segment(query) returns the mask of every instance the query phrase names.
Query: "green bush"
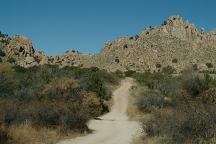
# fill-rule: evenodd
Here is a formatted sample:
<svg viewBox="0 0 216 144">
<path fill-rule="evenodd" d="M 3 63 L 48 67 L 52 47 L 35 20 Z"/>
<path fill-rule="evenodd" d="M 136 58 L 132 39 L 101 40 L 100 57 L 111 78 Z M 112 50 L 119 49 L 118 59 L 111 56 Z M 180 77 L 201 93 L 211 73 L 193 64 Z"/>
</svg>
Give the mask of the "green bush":
<svg viewBox="0 0 216 144">
<path fill-rule="evenodd" d="M 175 57 L 172 61 L 172 63 L 177 63 L 178 61 Z"/>
<path fill-rule="evenodd" d="M 201 98 L 204 103 L 209 104 L 216 104 L 216 89 L 214 88 L 210 88 L 209 90 L 205 91 L 202 93 L 201 93 L 199 97 Z"/>
<path fill-rule="evenodd" d="M 168 67 L 164 67 L 162 70 L 163 73 L 172 74 L 176 72 L 175 68 L 174 68 L 171 66 L 166 66 Z"/>
<path fill-rule="evenodd" d="M 137 71 L 129 70 L 125 72 L 125 76 L 128 77 L 132 77 L 136 72 Z"/>
<path fill-rule="evenodd" d="M 53 107 L 48 105 L 48 104 L 44 105 L 43 105 L 38 109 L 36 117 L 34 123 L 40 126 L 51 127 L 55 127 L 59 125 L 60 125 L 60 114 L 57 110 L 56 112 L 56 108 Z"/>
<path fill-rule="evenodd" d="M 16 89 L 16 82 L 12 79 L 14 78 L 5 75 L 1 73 L 0 74 L 0 97 L 4 97 L 13 95 L 13 90 Z"/>
<path fill-rule="evenodd" d="M 124 49 L 128 48 L 128 46 L 129 45 L 125 44 L 123 46 Z"/>
<path fill-rule="evenodd" d="M 6 131 L 1 128 L 0 129 L 0 144 L 7 144 L 9 139 L 9 137 L 7 131 Z"/>
<path fill-rule="evenodd" d="M 67 130 L 68 129 L 77 129 L 82 131 L 83 132 L 87 130 L 88 130 L 88 128 L 86 124 L 87 123 L 89 119 L 88 114 L 87 114 L 83 111 L 79 112 L 73 113 L 67 113 L 63 118 L 62 116 L 62 120 L 61 120 L 63 128 Z"/>
<path fill-rule="evenodd" d="M 161 64 L 158 63 L 154 66 L 156 66 L 156 68 L 161 68 Z"/>
<path fill-rule="evenodd" d="M 135 35 L 134 38 L 135 36 L 135 40 L 139 39 L 139 35 Z"/>
<path fill-rule="evenodd" d="M 161 93 L 157 92 L 152 92 L 145 94 L 143 97 L 138 100 L 137 105 L 140 110 L 144 112 L 150 112 L 155 109 L 162 108 L 165 102 L 164 97 Z"/>
<path fill-rule="evenodd" d="M 3 33 L 0 31 L 0 37 L 4 38 L 8 37 L 8 35 Z"/>
<path fill-rule="evenodd" d="M 116 63 L 119 63 L 120 61 L 117 57 L 115 60 Z"/>
<path fill-rule="evenodd" d="M 0 75 L 0 121 L 4 125 L 8 127 L 25 123 L 27 121 L 33 124 L 33 126 L 38 127 L 59 128 L 65 130 L 79 130 L 83 132 L 88 130 L 86 123 L 91 118 L 97 117 L 107 110 L 107 106 L 103 102 L 111 98 L 111 93 L 106 84 L 117 84 L 116 76 L 107 72 L 94 67 L 92 68 L 86 68 L 70 67 L 60 68 L 57 66 L 46 65 L 40 66 L 36 66 L 29 68 L 24 68 L 16 65 L 12 66 L 8 64 L 0 64 Z"/>
<path fill-rule="evenodd" d="M 14 64 L 15 64 L 16 60 L 15 59 L 11 57 L 12 58 L 8 58 L 7 62 Z"/>
<path fill-rule="evenodd" d="M 209 88 L 208 83 L 202 79 L 198 78 L 199 77 L 195 77 L 190 79 L 189 79 L 183 82 L 184 89 L 186 89 L 188 93 L 195 97 L 201 93 Z"/>
<path fill-rule="evenodd" d="M 199 140 L 206 140 L 210 139 L 214 136 L 216 131 L 215 116 L 215 107 L 210 110 L 214 112 L 209 112 L 209 108 L 207 108 L 201 104 L 193 104 L 193 106 L 187 107 L 188 108 L 182 107 L 174 110 L 170 112 L 154 112 L 153 114 L 153 118 L 147 121 L 143 121 L 143 128 L 147 135 L 150 136 L 159 136 L 166 135 L 170 140 L 171 138 L 172 143 L 185 143 L 189 140 L 193 143 L 198 143 L 203 142 Z"/>
<path fill-rule="evenodd" d="M 99 77 L 98 76 L 96 73 L 92 73 L 91 75 L 87 76 L 87 75 L 82 77 L 80 80 L 80 84 L 81 88 L 87 91 L 91 91 L 90 90 L 97 93 L 98 97 L 102 98 L 103 99 L 107 100 L 111 98 L 111 95 L 108 90 L 106 86 L 105 88 L 105 83 L 103 83 L 102 79 Z"/>
<path fill-rule="evenodd" d="M 209 68 L 213 68 L 213 64 L 211 63 L 206 63 L 206 66 Z"/>
<path fill-rule="evenodd" d="M 215 87 L 216 85 L 216 79 L 208 74 L 204 74 L 204 81 L 211 87 Z"/>
<path fill-rule="evenodd" d="M 2 51 L 2 49 L 0 49 L 0 56 L 4 57 L 6 55 L 5 52 Z"/>
<path fill-rule="evenodd" d="M 211 116 L 212 113 L 205 112 L 207 111 L 203 108 L 199 108 L 203 106 L 201 105 L 200 107 L 200 105 L 190 109 L 188 112 L 187 118 L 182 124 L 179 130 L 182 131 L 182 134 L 185 138 L 186 139 L 188 138 L 193 139 L 194 142 L 199 143 L 199 139 L 201 138 L 206 139 L 212 138 L 214 135 L 216 131 L 215 116 Z M 213 114 L 215 114 L 214 112 Z"/>
<path fill-rule="evenodd" d="M 198 69 L 198 65 L 197 64 L 193 64 L 192 67 L 196 72 Z"/>
<path fill-rule="evenodd" d="M 139 84 L 145 85 L 149 80 L 150 79 L 151 79 L 152 74 L 148 71 L 146 71 L 142 73 L 137 73 L 133 74 L 133 76 L 137 81 Z"/>
<path fill-rule="evenodd" d="M 184 71 L 182 75 L 178 76 L 173 76 L 169 72 L 163 73 L 165 72 L 150 74 L 152 73 L 138 73 L 134 76 L 141 85 L 148 86 L 150 92 L 147 91 L 146 94 L 139 99 L 137 105 L 140 111 L 146 112 L 150 112 L 152 116 L 150 119 L 143 121 L 143 129 L 148 137 L 163 137 L 163 142 L 168 143 L 213 143 L 216 133 L 216 101 L 215 80 L 209 75 L 205 74 L 204 77 L 198 74 L 197 71 L 192 68 Z"/>
<path fill-rule="evenodd" d="M 153 73 L 148 72 L 150 71 L 146 71 L 142 73 L 137 73 L 132 76 L 139 82 L 139 84 L 147 86 L 150 89 L 158 89 L 162 92 L 165 92 L 166 90 L 166 86 L 168 90 L 168 86 L 170 89 L 171 87 L 176 88 L 176 84 L 173 85 L 173 84 L 175 80 L 175 78 L 171 77 L 173 76 L 166 73 L 159 72 Z"/>
<path fill-rule="evenodd" d="M 116 71 L 112 74 L 118 78 L 124 78 L 125 76 L 123 72 L 119 70 Z"/>
</svg>

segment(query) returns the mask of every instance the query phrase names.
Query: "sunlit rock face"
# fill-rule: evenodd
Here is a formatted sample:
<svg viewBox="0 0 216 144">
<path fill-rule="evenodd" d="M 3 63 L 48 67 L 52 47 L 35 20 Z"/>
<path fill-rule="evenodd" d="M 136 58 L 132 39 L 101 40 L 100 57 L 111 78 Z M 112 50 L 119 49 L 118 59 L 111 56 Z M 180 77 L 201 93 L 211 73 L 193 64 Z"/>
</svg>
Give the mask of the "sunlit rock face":
<svg viewBox="0 0 216 144">
<path fill-rule="evenodd" d="M 90 67 L 96 67 L 110 71 L 118 71 L 116 70 L 124 71 L 131 70 L 142 71 L 146 70 L 155 71 L 159 71 L 168 66 L 173 67 L 177 72 L 181 72 L 186 67 L 194 65 L 200 70 L 213 70 L 216 65 L 216 31 L 205 32 L 204 28 L 197 29 L 194 25 L 184 20 L 179 16 L 171 16 L 161 24 L 156 26 L 151 26 L 145 29 L 140 33 L 134 36 L 124 36 L 112 41 L 105 42 L 104 46 L 99 53 L 93 55 L 87 54 L 82 54 L 75 50 L 70 50 L 59 56 L 47 56 L 42 52 L 35 51 L 30 40 L 23 36 L 8 37 L 8 44 L 3 49 L 6 54 L 6 58 L 2 58 L 3 60 L 11 58 L 15 58 L 15 63 L 26 67 L 43 64 L 59 65 L 61 67 L 69 66 Z M 211 63 L 211 67 L 207 67 L 210 65 Z"/>
</svg>

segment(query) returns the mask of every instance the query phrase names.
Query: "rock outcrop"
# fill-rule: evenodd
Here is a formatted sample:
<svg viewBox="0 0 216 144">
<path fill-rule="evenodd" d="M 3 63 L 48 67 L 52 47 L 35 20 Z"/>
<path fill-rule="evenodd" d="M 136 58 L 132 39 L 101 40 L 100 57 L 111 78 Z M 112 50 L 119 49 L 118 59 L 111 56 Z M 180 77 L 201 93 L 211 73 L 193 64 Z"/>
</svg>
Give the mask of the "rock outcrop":
<svg viewBox="0 0 216 144">
<path fill-rule="evenodd" d="M 89 55 L 81 54 L 74 50 L 68 51 L 61 56 L 55 56 L 47 57 L 44 53 L 35 51 L 30 40 L 22 36 L 17 36 L 8 38 L 8 43 L 4 46 L 3 50 L 6 54 L 6 58 L 15 58 L 15 63 L 27 67 L 42 64 L 49 64 L 58 65 L 62 67 L 67 66 L 96 67 L 110 71 L 114 71 L 119 70 L 124 71 L 128 70 L 145 71 L 143 70 L 160 71 L 164 67 L 170 66 L 174 68 L 179 72 L 189 65 L 193 65 L 197 66 L 199 70 L 214 70 L 216 66 L 216 34 L 215 30 L 206 33 L 203 27 L 198 31 L 195 26 L 187 21 L 184 21 L 180 16 L 171 16 L 160 25 L 147 28 L 142 32 L 134 36 L 128 36 L 122 37 L 114 41 L 105 43 L 103 48 L 100 53 L 93 55 Z"/>
<path fill-rule="evenodd" d="M 7 40 L 7 44 L 2 47 L 2 49 L 5 53 L 6 60 L 10 62 L 14 62 L 16 64 L 26 67 L 42 64 L 48 64 L 48 57 L 44 54 L 41 52 L 35 51 L 33 47 L 32 42 L 27 38 L 23 36 L 17 35 L 16 36 L 8 38 Z"/>
<path fill-rule="evenodd" d="M 216 66 L 216 35 L 213 31 L 208 33 L 207 34 L 202 27 L 200 31 L 198 31 L 193 24 L 185 21 L 179 16 L 171 16 L 168 20 L 164 21 L 161 25 L 153 27 L 149 27 L 139 34 L 135 36 L 130 36 L 122 37 L 112 42 L 106 43 L 104 47 L 100 53 L 96 55 L 96 64 L 92 64 L 110 71 L 121 70 L 132 70 L 141 71 L 145 70 L 158 71 L 164 67 L 171 66 L 179 72 L 187 66 L 192 65 L 196 65 L 201 70 L 206 70 L 213 69 L 212 67 L 208 68 L 208 62 Z"/>
</svg>

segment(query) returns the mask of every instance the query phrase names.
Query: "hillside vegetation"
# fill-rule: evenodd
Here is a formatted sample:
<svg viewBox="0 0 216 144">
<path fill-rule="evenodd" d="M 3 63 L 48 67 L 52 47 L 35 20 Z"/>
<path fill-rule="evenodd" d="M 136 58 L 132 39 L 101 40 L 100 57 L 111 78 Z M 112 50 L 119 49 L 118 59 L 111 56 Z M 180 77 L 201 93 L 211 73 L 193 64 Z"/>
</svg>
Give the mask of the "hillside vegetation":
<svg viewBox="0 0 216 144">
<path fill-rule="evenodd" d="M 88 128 L 86 124 L 90 118 L 94 118 L 108 111 L 108 107 L 105 102 L 111 98 L 111 90 L 108 84 L 114 85 L 118 83 L 116 77 L 106 72 L 93 67 L 93 68 L 84 69 L 72 67 L 65 67 L 61 69 L 56 66 L 47 65 L 31 67 L 32 68 L 24 68 L 16 65 L 14 66 L 8 64 L 0 63 L 0 143 L 22 144 L 47 141 L 50 138 L 40 138 L 43 136 L 49 135 L 48 131 L 54 131 L 55 134 L 51 133 L 51 136 L 58 137 L 60 134 L 65 135 L 71 132 L 89 132 Z M 44 135 L 41 135 L 43 131 Z"/>
<path fill-rule="evenodd" d="M 193 144 L 197 143 L 208 144 L 212 144 L 216 143 L 216 81 L 213 77 L 208 74 L 200 74 L 193 68 L 185 70 L 182 74 L 176 75 L 164 72 L 150 73 L 151 72 L 138 73 L 134 73 L 133 76 L 137 81 L 139 83 L 139 87 L 143 88 L 136 97 L 136 104 L 137 108 L 142 114 L 144 118 L 141 120 L 142 124 L 143 132 L 143 143 L 152 143 L 159 144 L 157 143 L 171 144 L 175 143 L 182 144 Z M 145 117 L 148 115 L 148 118 Z"/>
</svg>

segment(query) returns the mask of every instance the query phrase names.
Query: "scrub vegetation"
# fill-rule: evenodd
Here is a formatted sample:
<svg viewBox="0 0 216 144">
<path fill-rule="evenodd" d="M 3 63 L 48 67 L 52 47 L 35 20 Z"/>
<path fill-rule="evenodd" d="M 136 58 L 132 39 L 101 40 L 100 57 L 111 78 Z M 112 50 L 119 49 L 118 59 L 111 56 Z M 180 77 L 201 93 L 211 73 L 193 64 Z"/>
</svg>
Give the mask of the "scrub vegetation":
<svg viewBox="0 0 216 144">
<path fill-rule="evenodd" d="M 208 74 L 200 73 L 193 68 L 189 68 L 178 75 L 170 74 L 170 72 L 162 72 L 152 73 L 148 72 L 138 73 L 134 73 L 133 76 L 137 81 L 142 89 L 136 98 L 136 106 L 139 111 L 142 112 L 143 118 L 141 119 L 143 131 L 143 137 L 142 135 L 143 143 L 155 143 L 174 144 L 172 143 L 187 144 L 201 143 L 204 144 L 212 144 L 216 143 L 216 81 L 213 77 Z M 144 115 L 150 115 L 147 120 Z"/>
<path fill-rule="evenodd" d="M 106 101 L 110 100 L 111 96 L 111 88 L 108 86 L 118 84 L 117 77 L 112 74 L 94 67 L 90 68 L 67 67 L 61 68 L 57 66 L 48 65 L 36 66 L 29 68 L 25 68 L 15 65 L 1 63 L 0 66 L 0 143 L 13 143 L 20 144 L 33 143 L 34 141 L 47 142 L 50 138 L 41 138 L 45 136 L 51 137 L 53 143 L 55 143 L 60 134 L 65 135 L 72 132 L 80 133 L 89 132 L 89 130 L 86 124 L 89 120 L 109 111 Z"/>
</svg>

